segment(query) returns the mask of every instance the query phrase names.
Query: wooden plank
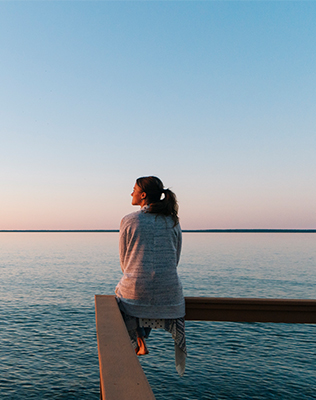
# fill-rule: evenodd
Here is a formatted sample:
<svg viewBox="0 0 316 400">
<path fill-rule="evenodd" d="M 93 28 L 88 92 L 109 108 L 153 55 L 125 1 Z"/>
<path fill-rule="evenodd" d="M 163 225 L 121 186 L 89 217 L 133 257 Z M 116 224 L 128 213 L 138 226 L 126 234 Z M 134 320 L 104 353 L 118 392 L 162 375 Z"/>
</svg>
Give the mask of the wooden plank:
<svg viewBox="0 0 316 400">
<path fill-rule="evenodd" d="M 96 323 L 98 347 L 100 372 L 100 387 L 102 400 L 156 400 L 133 348 L 127 331 L 116 301 L 115 296 L 95 295 L 96 319 Z"/>
<path fill-rule="evenodd" d="M 102 400 L 154 400 L 155 398 L 132 346 L 123 320 L 114 296 L 95 295 L 97 337 L 100 371 L 100 388 Z M 316 323 L 316 300 L 286 299 L 265 299 L 229 298 L 186 297 L 186 320 L 217 321 L 248 322 L 299 323 Z"/>
<path fill-rule="evenodd" d="M 236 298 L 220 298 L 186 297 L 186 320 L 224 321 L 241 322 L 261 322 L 284 323 L 307 323 L 312 324 L 316 323 L 316 300 L 288 299 L 266 299 Z"/>
</svg>

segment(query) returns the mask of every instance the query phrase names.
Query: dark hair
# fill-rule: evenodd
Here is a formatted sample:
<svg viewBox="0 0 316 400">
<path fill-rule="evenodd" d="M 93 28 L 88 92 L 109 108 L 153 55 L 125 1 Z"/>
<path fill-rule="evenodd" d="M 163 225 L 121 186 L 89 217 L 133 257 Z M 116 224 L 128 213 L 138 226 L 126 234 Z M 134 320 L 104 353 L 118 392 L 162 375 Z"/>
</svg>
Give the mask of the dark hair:
<svg viewBox="0 0 316 400">
<path fill-rule="evenodd" d="M 149 208 L 146 212 L 171 216 L 174 222 L 174 226 L 178 224 L 179 220 L 178 215 L 178 205 L 175 193 L 174 193 L 169 189 L 164 189 L 164 185 L 160 179 L 154 176 L 150 176 L 146 177 L 141 177 L 136 180 L 136 183 L 146 195 L 148 202 Z M 161 199 L 163 193 L 165 197 Z"/>
</svg>

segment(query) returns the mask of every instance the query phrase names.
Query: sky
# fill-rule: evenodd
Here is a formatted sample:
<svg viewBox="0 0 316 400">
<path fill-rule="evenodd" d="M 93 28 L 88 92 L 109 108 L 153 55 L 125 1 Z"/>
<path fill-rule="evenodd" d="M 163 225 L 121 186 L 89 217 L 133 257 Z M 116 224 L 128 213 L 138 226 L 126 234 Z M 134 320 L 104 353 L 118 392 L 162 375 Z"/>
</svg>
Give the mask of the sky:
<svg viewBox="0 0 316 400">
<path fill-rule="evenodd" d="M 118 229 L 122 216 L 139 209 L 132 206 L 130 194 L 137 177 L 157 175 L 177 195 L 182 229 L 316 229 L 316 1 L 144 1 L 0 1 L 0 229 Z"/>
</svg>

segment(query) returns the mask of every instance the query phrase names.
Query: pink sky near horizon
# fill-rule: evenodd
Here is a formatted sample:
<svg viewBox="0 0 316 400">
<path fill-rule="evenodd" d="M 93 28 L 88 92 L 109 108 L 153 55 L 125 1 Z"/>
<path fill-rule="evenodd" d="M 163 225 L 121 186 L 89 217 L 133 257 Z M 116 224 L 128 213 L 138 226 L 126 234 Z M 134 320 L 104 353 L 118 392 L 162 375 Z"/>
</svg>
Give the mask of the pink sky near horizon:
<svg viewBox="0 0 316 400">
<path fill-rule="evenodd" d="M 239 198 L 238 202 L 233 198 L 211 197 L 205 200 L 202 192 L 201 196 L 179 197 L 180 208 L 179 212 L 182 229 L 316 229 L 316 218 L 315 205 L 311 203 L 302 207 L 299 198 L 291 202 L 286 202 L 286 198 L 262 199 L 261 203 L 253 199 L 247 199 Z M 9 204 L 0 211 L 1 230 L 29 229 L 119 229 L 120 220 L 125 215 L 140 209 L 130 205 L 129 192 L 124 199 L 122 196 L 118 202 L 102 197 L 98 197 L 87 199 L 72 198 L 67 201 L 61 197 L 53 201 L 40 199 L 35 203 L 25 200 L 22 208 L 19 202 Z"/>
</svg>

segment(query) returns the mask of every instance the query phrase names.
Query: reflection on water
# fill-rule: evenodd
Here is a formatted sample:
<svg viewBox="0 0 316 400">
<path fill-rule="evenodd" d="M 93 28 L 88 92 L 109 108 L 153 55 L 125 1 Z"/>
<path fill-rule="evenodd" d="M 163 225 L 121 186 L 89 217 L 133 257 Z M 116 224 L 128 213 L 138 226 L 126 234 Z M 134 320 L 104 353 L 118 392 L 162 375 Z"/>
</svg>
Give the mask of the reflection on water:
<svg viewBox="0 0 316 400">
<path fill-rule="evenodd" d="M 117 233 L 92 234 L 38 233 L 14 234 L 0 234 L 0 338 L 0 399 L 99 399 L 99 376 L 94 314 L 94 294 L 112 294 L 121 275 L 118 256 Z M 288 324 L 248 324 L 188 321 L 187 326 L 188 357 L 186 375 L 180 379 L 175 371 L 173 342 L 168 334 L 162 331 L 154 331 L 148 342 L 150 354 L 140 359 L 147 376 L 158 400 L 243 399 L 316 399 L 316 373 L 315 326 Z M 179 269 L 186 295 L 195 296 L 316 298 L 316 235 L 309 234 L 184 234 L 183 252 Z"/>
</svg>

